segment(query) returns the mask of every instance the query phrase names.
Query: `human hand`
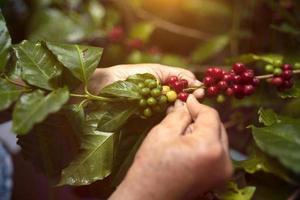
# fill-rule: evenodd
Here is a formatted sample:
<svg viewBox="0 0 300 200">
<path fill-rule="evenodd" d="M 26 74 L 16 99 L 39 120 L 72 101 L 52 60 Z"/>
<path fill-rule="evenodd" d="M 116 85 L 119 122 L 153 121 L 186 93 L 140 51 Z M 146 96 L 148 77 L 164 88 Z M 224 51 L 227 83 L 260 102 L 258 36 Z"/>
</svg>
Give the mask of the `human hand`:
<svg viewBox="0 0 300 200">
<path fill-rule="evenodd" d="M 190 95 L 186 104 L 178 101 L 171 112 L 167 115 L 163 121 L 152 129 L 144 141 L 136 155 L 133 165 L 129 170 L 125 179 L 111 197 L 112 200 L 117 199 L 123 199 L 164 200 L 187 199 L 203 193 L 208 190 L 216 186 L 225 182 L 232 175 L 232 168 L 228 153 L 228 145 L 226 132 L 217 112 L 213 109 L 198 102 L 193 95 Z"/>
<path fill-rule="evenodd" d="M 196 87 L 202 85 L 202 83 L 196 79 L 193 73 L 185 69 L 173 67 L 166 66 L 158 64 L 133 64 L 131 65 L 119 65 L 107 68 L 98 68 L 91 78 L 89 82 L 88 88 L 91 93 L 98 94 L 103 87 L 116 81 L 121 80 L 125 80 L 128 76 L 136 74 L 147 73 L 151 73 L 159 80 L 163 83 L 170 76 L 177 76 L 181 78 L 185 79 L 189 82 L 189 86 L 194 86 Z M 204 93 L 203 89 L 198 89 L 193 93 L 197 98 L 201 98 Z"/>
</svg>

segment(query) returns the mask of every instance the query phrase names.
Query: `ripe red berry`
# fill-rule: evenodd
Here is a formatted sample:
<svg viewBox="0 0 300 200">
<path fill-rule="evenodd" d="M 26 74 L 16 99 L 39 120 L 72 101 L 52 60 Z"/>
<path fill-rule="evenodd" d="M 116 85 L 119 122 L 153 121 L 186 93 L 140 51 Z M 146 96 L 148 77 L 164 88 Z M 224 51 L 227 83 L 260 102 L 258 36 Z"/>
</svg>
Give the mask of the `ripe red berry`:
<svg viewBox="0 0 300 200">
<path fill-rule="evenodd" d="M 174 82 L 171 86 L 177 93 L 182 91 L 184 89 L 183 84 L 179 81 L 175 81 L 177 82 Z"/>
<path fill-rule="evenodd" d="M 242 63 L 236 63 L 234 64 L 233 64 L 232 68 L 235 73 L 239 74 L 243 73 L 246 69 L 246 66 Z"/>
<path fill-rule="evenodd" d="M 232 87 L 234 91 L 235 94 L 239 94 L 242 93 L 243 95 L 244 91 L 244 87 L 241 85 L 233 85 L 233 87 Z"/>
<path fill-rule="evenodd" d="M 138 39 L 129 39 L 126 43 L 127 47 L 130 49 L 137 49 L 139 50 L 143 48 L 144 44 L 142 40 Z"/>
<path fill-rule="evenodd" d="M 214 69 L 213 67 L 213 72 L 212 73 L 214 78 L 217 79 L 222 79 L 223 75 L 223 70 L 221 68 L 215 67 Z"/>
<path fill-rule="evenodd" d="M 214 79 L 212 77 L 208 76 L 206 76 L 203 80 L 203 84 L 207 87 L 214 85 Z"/>
<path fill-rule="evenodd" d="M 213 97 L 217 95 L 218 95 L 219 91 L 218 87 L 214 86 L 212 86 L 207 89 L 207 94 L 209 97 Z"/>
<path fill-rule="evenodd" d="M 233 74 L 227 73 L 226 72 L 223 76 L 223 80 L 227 82 L 229 82 L 233 80 L 234 78 Z"/>
<path fill-rule="evenodd" d="M 287 79 L 291 79 L 293 75 L 293 71 L 291 70 L 284 70 L 281 75 L 282 78 Z"/>
<path fill-rule="evenodd" d="M 112 42 L 118 42 L 122 40 L 124 36 L 124 32 L 123 28 L 118 26 L 119 27 L 116 27 L 112 28 L 110 32 L 108 32 L 107 36 L 109 41 Z"/>
<path fill-rule="evenodd" d="M 189 94 L 185 92 L 180 92 L 177 97 L 178 99 L 184 102 L 186 102 L 187 98 L 188 98 Z"/>
<path fill-rule="evenodd" d="M 227 96 L 233 96 L 234 94 L 234 90 L 231 88 L 227 88 L 226 93 Z"/>
<path fill-rule="evenodd" d="M 220 81 L 218 84 L 219 89 L 222 90 L 226 90 L 228 86 L 227 82 L 225 81 Z"/>
<path fill-rule="evenodd" d="M 254 77 L 254 73 L 253 70 L 247 70 L 242 74 L 241 78 L 242 76 L 242 82 L 247 83 L 251 83 Z"/>
<path fill-rule="evenodd" d="M 252 85 L 245 85 L 244 88 L 244 94 L 247 96 L 252 95 L 254 93 L 255 89 L 256 88 Z"/>
<path fill-rule="evenodd" d="M 242 79 L 243 78 L 239 75 L 235 75 L 233 78 L 233 82 L 236 84 L 237 84 L 241 83 Z"/>
<path fill-rule="evenodd" d="M 188 81 L 185 79 L 181 79 L 180 82 L 182 85 L 182 86 L 184 89 L 188 87 Z"/>
<path fill-rule="evenodd" d="M 178 77 L 176 76 L 170 76 L 166 79 L 165 83 L 166 85 L 171 86 L 177 81 L 178 81 Z"/>
<path fill-rule="evenodd" d="M 271 84 L 277 86 L 281 86 L 283 84 L 283 80 L 282 77 L 273 77 L 271 80 Z"/>
<path fill-rule="evenodd" d="M 213 75 L 214 68 L 208 68 L 205 73 L 206 76 L 213 76 L 214 74 Z"/>
<path fill-rule="evenodd" d="M 259 85 L 260 81 L 258 78 L 254 77 L 252 81 L 252 85 L 256 87 L 257 86 Z"/>
<path fill-rule="evenodd" d="M 282 67 L 283 70 L 292 70 L 293 68 L 294 67 L 290 64 L 284 64 Z"/>
</svg>

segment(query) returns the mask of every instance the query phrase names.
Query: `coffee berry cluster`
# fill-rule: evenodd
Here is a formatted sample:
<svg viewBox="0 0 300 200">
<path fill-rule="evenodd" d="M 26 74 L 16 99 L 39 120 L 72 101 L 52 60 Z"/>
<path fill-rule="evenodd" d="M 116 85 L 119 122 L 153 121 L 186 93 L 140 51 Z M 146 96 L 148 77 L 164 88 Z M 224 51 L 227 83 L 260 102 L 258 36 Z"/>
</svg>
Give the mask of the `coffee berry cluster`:
<svg viewBox="0 0 300 200">
<path fill-rule="evenodd" d="M 273 76 L 269 81 L 272 85 L 276 86 L 277 90 L 280 91 L 281 91 L 292 88 L 294 83 L 293 80 L 293 66 L 289 64 L 285 64 L 278 68 L 273 69 Z M 271 71 L 271 69 L 267 69 L 268 65 L 266 67 L 267 70 Z M 271 68 L 270 65 L 269 68 Z"/>
<path fill-rule="evenodd" d="M 146 118 L 151 117 L 154 113 L 158 113 L 162 112 L 166 110 L 169 104 L 174 102 L 178 99 L 185 101 L 187 100 L 189 94 L 183 91 L 184 89 L 188 87 L 188 82 L 184 79 L 180 79 L 176 76 L 170 76 L 164 84 L 165 85 L 161 85 L 157 80 L 151 79 L 146 79 L 145 81 L 138 83 L 139 92 L 143 98 L 139 100 L 140 111 L 141 115 Z"/>
<path fill-rule="evenodd" d="M 234 96 L 239 99 L 246 97 L 244 96 L 249 96 L 255 92 L 255 90 L 259 83 L 259 79 L 254 75 L 254 70 L 247 68 L 244 64 L 240 63 L 236 63 L 232 65 L 232 69 L 228 72 L 217 67 L 208 68 L 203 79 L 203 83 L 206 88 L 206 93 L 207 97 L 214 97 L 222 93 L 228 96 Z"/>
</svg>

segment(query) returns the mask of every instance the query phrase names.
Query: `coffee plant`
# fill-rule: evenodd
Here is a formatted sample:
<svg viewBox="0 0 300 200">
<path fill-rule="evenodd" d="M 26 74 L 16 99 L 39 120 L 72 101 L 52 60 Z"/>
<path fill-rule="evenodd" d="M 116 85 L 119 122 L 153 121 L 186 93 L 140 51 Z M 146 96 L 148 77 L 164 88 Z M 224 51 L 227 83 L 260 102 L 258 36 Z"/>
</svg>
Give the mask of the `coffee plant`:
<svg viewBox="0 0 300 200">
<path fill-rule="evenodd" d="M 11 113 L 13 124 L 12 128 L 18 139 L 24 158 L 33 164 L 39 172 L 45 174 L 54 186 L 72 185 L 78 193 L 88 192 L 100 198 L 109 196 L 124 177 L 133 160 L 136 151 L 150 129 L 162 120 L 168 107 L 177 100 L 186 101 L 189 95 L 198 88 L 205 89 L 205 97 L 200 101 L 217 109 L 229 134 L 231 153 L 235 170 L 235 174 L 225 188 L 216 188 L 198 199 L 245 200 L 279 200 L 299 198 L 300 150 L 300 60 L 299 56 L 300 16 L 296 11 L 300 8 L 300 3 L 292 0 L 237 1 L 185 0 L 178 0 L 171 3 L 167 1 L 117 0 L 95 0 L 79 1 L 64 0 L 22 1 L 9 0 L 2 4 L 3 11 L 0 18 L 0 111 Z M 97 94 L 89 90 L 90 79 L 98 66 L 106 67 L 122 63 L 134 64 L 149 62 L 187 68 L 195 73 L 197 77 L 203 84 L 198 87 L 190 86 L 186 80 L 176 76 L 170 76 L 163 84 L 151 74 L 136 74 L 106 86 Z M 184 27 L 175 15 L 186 20 Z M 148 11 L 155 9 L 159 12 L 157 16 Z M 169 16 L 164 14 L 164 9 L 173 12 Z M 222 63 L 217 65 L 209 63 Z"/>
</svg>

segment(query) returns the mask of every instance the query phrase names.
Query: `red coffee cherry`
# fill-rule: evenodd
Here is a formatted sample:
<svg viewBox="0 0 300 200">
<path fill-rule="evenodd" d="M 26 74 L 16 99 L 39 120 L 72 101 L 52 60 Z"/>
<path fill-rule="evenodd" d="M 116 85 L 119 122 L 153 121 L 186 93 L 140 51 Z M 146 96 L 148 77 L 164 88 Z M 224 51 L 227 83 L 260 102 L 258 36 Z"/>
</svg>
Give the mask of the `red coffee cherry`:
<svg viewBox="0 0 300 200">
<path fill-rule="evenodd" d="M 213 97 L 218 95 L 219 91 L 218 87 L 214 86 L 212 86 L 207 89 L 207 94 L 209 97 Z"/>
<path fill-rule="evenodd" d="M 130 49 L 134 49 L 141 50 L 144 46 L 144 44 L 142 40 L 138 39 L 130 39 L 126 41 L 126 46 Z"/>
<path fill-rule="evenodd" d="M 236 63 L 234 64 L 233 64 L 232 68 L 234 72 L 238 74 L 242 74 L 246 69 L 246 66 L 242 63 Z"/>
<path fill-rule="evenodd" d="M 244 88 L 244 93 L 247 97 L 248 96 L 252 95 L 255 91 L 255 87 L 252 85 L 245 85 Z"/>
<path fill-rule="evenodd" d="M 111 32 L 108 32 L 107 36 L 109 41 L 112 42 L 119 42 L 123 39 L 124 35 L 124 29 L 122 27 L 118 26 L 113 28 L 109 31 Z"/>
<path fill-rule="evenodd" d="M 165 83 L 166 85 L 171 86 L 177 81 L 178 81 L 178 77 L 176 76 L 170 76 L 166 79 Z"/>
<path fill-rule="evenodd" d="M 214 79 L 212 77 L 208 76 L 206 76 L 205 78 L 204 76 L 203 83 L 206 87 L 208 87 L 214 85 Z"/>
<path fill-rule="evenodd" d="M 290 64 L 284 64 L 282 67 L 283 70 L 292 70 L 293 68 L 294 67 Z"/>
<path fill-rule="evenodd" d="M 283 83 L 283 78 L 281 77 L 273 77 L 271 80 L 271 84 L 275 86 L 281 86 Z"/>
<path fill-rule="evenodd" d="M 178 99 L 184 102 L 186 102 L 189 95 L 188 93 L 184 92 L 180 92 L 177 97 Z"/>
<path fill-rule="evenodd" d="M 284 70 L 281 75 L 282 78 L 285 79 L 291 79 L 293 75 L 293 71 L 291 70 Z"/>
<path fill-rule="evenodd" d="M 233 96 L 234 94 L 234 90 L 231 88 L 227 88 L 226 93 L 227 96 Z"/>
<path fill-rule="evenodd" d="M 226 90 L 228 86 L 227 82 L 225 81 L 220 81 L 218 84 L 219 89 L 222 90 Z"/>
<path fill-rule="evenodd" d="M 188 81 L 185 79 L 181 79 L 180 82 L 181 84 L 184 89 L 188 87 Z"/>
<path fill-rule="evenodd" d="M 177 81 L 170 86 L 177 92 L 181 92 L 184 88 L 183 83 L 182 85 L 181 81 Z"/>
</svg>

